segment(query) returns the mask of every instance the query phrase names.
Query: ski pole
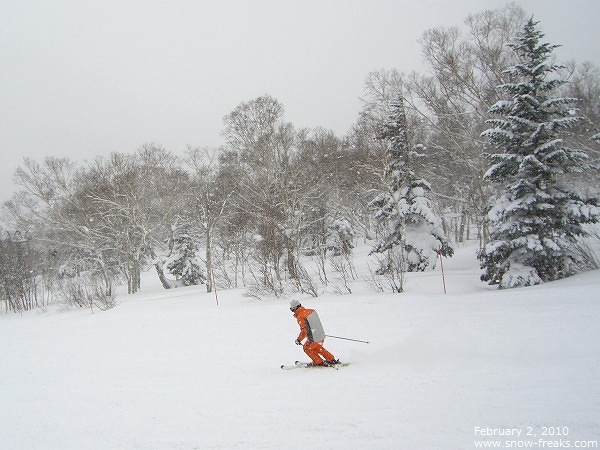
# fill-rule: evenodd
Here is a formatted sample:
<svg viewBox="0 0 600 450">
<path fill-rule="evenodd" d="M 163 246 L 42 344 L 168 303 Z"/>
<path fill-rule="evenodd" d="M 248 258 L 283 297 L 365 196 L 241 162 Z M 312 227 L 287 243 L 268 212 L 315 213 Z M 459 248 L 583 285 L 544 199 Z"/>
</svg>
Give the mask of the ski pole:
<svg viewBox="0 0 600 450">
<path fill-rule="evenodd" d="M 371 342 L 360 340 L 347 338 L 345 337 L 334 336 L 330 335 L 326 335 L 326 337 L 334 338 L 339 339 L 346 340 L 363 343 L 369 344 Z"/>
</svg>

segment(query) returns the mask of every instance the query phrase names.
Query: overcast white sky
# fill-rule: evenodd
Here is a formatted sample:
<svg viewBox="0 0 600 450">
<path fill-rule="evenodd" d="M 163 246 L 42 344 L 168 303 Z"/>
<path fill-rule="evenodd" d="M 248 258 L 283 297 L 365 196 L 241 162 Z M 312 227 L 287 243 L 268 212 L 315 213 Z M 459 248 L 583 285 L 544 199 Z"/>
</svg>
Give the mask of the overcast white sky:
<svg viewBox="0 0 600 450">
<path fill-rule="evenodd" d="M 12 176 L 24 157 L 68 156 L 80 162 L 113 151 L 132 152 L 146 142 L 156 142 L 179 154 L 188 146 L 217 146 L 222 144 L 222 119 L 240 103 L 267 93 L 283 102 L 287 117 L 297 128 L 323 126 L 343 135 L 357 118 L 364 79 L 370 71 L 393 67 L 405 72 L 421 69 L 420 51 L 416 41 L 426 29 L 438 26 L 460 26 L 469 14 L 502 7 L 508 2 L 497 0 L 329 0 L 162 0 L 0 0 L 0 201 L 8 199 L 13 191 Z M 515 2 L 540 21 L 548 42 L 562 45 L 558 52 L 559 60 L 591 61 L 600 65 L 600 0 L 524 0 Z"/>
</svg>

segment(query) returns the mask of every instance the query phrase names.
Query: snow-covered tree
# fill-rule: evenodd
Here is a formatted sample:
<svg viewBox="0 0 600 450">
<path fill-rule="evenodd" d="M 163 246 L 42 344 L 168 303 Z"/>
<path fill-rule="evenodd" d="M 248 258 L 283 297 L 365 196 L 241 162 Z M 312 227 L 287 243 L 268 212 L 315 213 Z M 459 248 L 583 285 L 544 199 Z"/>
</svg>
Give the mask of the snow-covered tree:
<svg viewBox="0 0 600 450">
<path fill-rule="evenodd" d="M 511 45 L 519 59 L 519 63 L 505 71 L 514 81 L 497 87 L 507 95 L 507 99 L 498 102 L 489 110 L 495 117 L 485 122 L 491 127 L 483 133 L 497 153 L 483 155 L 493 164 L 483 177 L 501 188 L 488 213 L 490 228 L 490 241 L 479 254 L 483 272 L 481 279 L 502 288 L 532 285 L 565 277 L 574 273 L 579 263 L 577 255 L 570 250 L 577 237 L 586 234 L 581 224 L 598 222 L 599 214 L 596 199 L 585 197 L 568 184 L 568 174 L 582 172 L 589 168 L 585 151 L 567 147 L 562 137 L 568 128 L 579 120 L 573 107 L 575 99 L 555 96 L 557 89 L 565 82 L 556 75 L 560 67 L 551 63 L 552 52 L 557 46 L 540 42 L 544 35 L 537 29 L 537 23 L 530 19 L 515 43 Z"/>
<path fill-rule="evenodd" d="M 375 217 L 384 228 L 383 234 L 371 253 L 400 252 L 401 258 L 387 258 L 386 261 L 402 261 L 407 271 L 421 271 L 435 267 L 439 250 L 445 256 L 451 256 L 453 251 L 443 232 L 440 219 L 434 214 L 429 196 L 431 187 L 429 183 L 415 173 L 411 166 L 411 160 L 419 156 L 418 147 L 412 148 L 408 134 L 406 117 L 404 109 L 403 98 L 399 97 L 392 105 L 392 111 L 381 137 L 387 141 L 387 163 L 386 174 L 388 191 L 377 196 L 370 204 L 375 210 Z M 392 267 L 381 267 L 379 272 L 400 269 Z"/>
<path fill-rule="evenodd" d="M 182 230 L 175 233 L 173 249 L 173 253 L 166 266 L 170 273 L 175 276 L 180 281 L 183 286 L 188 286 L 202 284 L 207 280 L 197 261 L 197 250 L 193 238 L 187 231 Z"/>
<path fill-rule="evenodd" d="M 326 242 L 327 250 L 331 252 L 335 256 L 346 255 L 346 256 L 350 255 L 354 246 L 353 241 L 355 233 L 349 221 L 345 218 L 340 218 L 333 221 L 333 222 L 328 228 Z"/>
</svg>

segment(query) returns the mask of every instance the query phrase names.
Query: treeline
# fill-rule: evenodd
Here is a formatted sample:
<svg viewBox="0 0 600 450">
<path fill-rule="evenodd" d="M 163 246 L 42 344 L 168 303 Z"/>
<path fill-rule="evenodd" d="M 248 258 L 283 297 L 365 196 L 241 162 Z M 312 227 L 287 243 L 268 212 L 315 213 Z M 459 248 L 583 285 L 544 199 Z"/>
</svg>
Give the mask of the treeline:
<svg viewBox="0 0 600 450">
<path fill-rule="evenodd" d="M 140 288 L 140 272 L 152 264 L 166 289 L 178 286 L 186 271 L 173 271 L 177 266 L 193 268 L 199 259 L 205 263 L 189 284 L 206 283 L 210 292 L 215 278 L 221 287 L 252 285 L 278 295 L 292 283 L 302 290 L 314 289 L 304 283 L 310 278 L 300 263 L 301 255 L 325 257 L 326 253 L 349 254 L 353 229 L 370 230 L 367 208 L 369 172 L 359 152 L 347 149 L 332 133 L 321 130 L 296 132 L 291 125 L 282 121 L 283 108 L 274 98 L 262 97 L 241 105 L 227 117 L 227 139 L 240 142 L 238 149 L 203 150 L 191 149 L 185 158 L 180 158 L 157 145 L 147 145 L 133 154 L 111 154 L 83 167 L 65 159 L 48 158 L 41 163 L 27 159 L 15 176 L 23 190 L 4 206 L 22 237 L 19 241 L 7 240 L 19 265 L 5 263 L 26 278 L 48 276 L 70 303 L 82 302 L 102 307 L 111 306 L 114 285 L 126 279 L 131 294 Z M 25 289 L 5 290 L 4 295 L 11 298 L 29 296 Z"/>
<path fill-rule="evenodd" d="M 134 153 L 115 153 L 84 164 L 67 159 L 49 158 L 41 162 L 26 159 L 14 175 L 19 189 L 2 210 L 10 231 L 2 236 L 0 282 L 7 310 L 23 310 L 46 305 L 50 290 L 54 297 L 81 306 L 107 308 L 113 304 L 114 286 L 125 281 L 131 294 L 140 288 L 140 272 L 152 266 L 165 288 L 203 283 L 212 291 L 215 281 L 220 288 L 250 286 L 250 293 L 280 295 L 291 289 L 318 295 L 318 284 L 328 284 L 328 270 L 333 270 L 345 280 L 354 276 L 351 254 L 356 238 L 373 239 L 381 235 L 381 223 L 374 221 L 370 202 L 387 189 L 389 162 L 385 132 L 395 99 L 402 98 L 406 117 L 406 131 L 424 156 L 415 161 L 413 171 L 430 182 L 432 207 L 442 220 L 444 234 L 456 242 L 478 236 L 482 247 L 487 238 L 485 213 L 493 189 L 484 183 L 486 140 L 481 136 L 490 107 L 501 98 L 496 87 L 510 81 L 505 69 L 518 61 L 508 44 L 521 29 L 528 15 L 515 5 L 474 15 L 466 20 L 466 30 L 439 28 L 426 31 L 419 41 L 429 69 L 427 73 L 404 74 L 395 69 L 368 74 L 363 95 L 363 108 L 353 128 L 342 138 L 325 129 L 297 129 L 285 119 L 284 105 L 267 95 L 244 102 L 224 118 L 224 145 L 219 149 L 189 148 L 186 156 L 177 156 L 158 144 L 146 144 Z M 600 132 L 600 70 L 591 63 L 562 66 L 560 75 L 571 81 L 563 86 L 565 96 L 578 98 L 579 113 L 585 117 L 566 136 L 572 146 L 586 151 L 597 165 L 600 154 L 600 145 L 590 138 Z M 302 264 L 303 257 L 312 257 L 319 268 L 317 279 Z M 598 185 L 596 172 L 592 183 L 581 184 L 589 189 Z"/>
</svg>

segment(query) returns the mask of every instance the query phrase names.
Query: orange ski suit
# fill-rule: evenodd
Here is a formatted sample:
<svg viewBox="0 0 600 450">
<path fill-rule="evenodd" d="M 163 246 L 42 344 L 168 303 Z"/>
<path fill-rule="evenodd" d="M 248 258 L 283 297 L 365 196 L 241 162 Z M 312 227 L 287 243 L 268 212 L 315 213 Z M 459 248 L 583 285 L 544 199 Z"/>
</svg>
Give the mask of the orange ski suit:
<svg viewBox="0 0 600 450">
<path fill-rule="evenodd" d="M 334 356 L 322 346 L 323 341 L 316 342 L 312 340 L 312 335 L 309 330 L 307 317 L 314 312 L 314 310 L 300 306 L 293 313 L 300 327 L 300 333 L 297 339 L 301 341 L 306 338 L 307 339 L 303 346 L 304 351 L 310 358 L 315 365 L 319 365 L 323 362 L 323 358 L 328 361 L 336 360 Z"/>
</svg>

